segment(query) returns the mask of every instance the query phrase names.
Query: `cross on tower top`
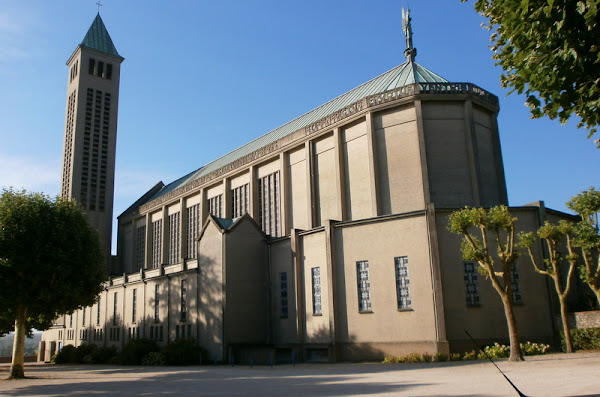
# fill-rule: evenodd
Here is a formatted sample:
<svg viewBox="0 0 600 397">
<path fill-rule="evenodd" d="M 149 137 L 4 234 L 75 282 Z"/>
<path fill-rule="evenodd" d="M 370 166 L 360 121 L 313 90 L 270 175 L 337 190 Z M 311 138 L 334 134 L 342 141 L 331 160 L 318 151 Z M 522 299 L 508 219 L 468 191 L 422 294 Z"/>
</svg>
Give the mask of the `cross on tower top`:
<svg viewBox="0 0 600 397">
<path fill-rule="evenodd" d="M 98 7 L 98 14 L 100 10 L 101 5 L 102 6 L 103 6 L 100 2 L 99 0 L 96 4 Z"/>
<path fill-rule="evenodd" d="M 413 62 L 416 55 L 416 48 L 413 47 L 412 36 L 412 30 L 410 13 L 410 9 L 406 9 L 402 8 L 402 25 L 406 40 L 406 48 L 404 52 L 405 55 L 410 62 Z"/>
</svg>

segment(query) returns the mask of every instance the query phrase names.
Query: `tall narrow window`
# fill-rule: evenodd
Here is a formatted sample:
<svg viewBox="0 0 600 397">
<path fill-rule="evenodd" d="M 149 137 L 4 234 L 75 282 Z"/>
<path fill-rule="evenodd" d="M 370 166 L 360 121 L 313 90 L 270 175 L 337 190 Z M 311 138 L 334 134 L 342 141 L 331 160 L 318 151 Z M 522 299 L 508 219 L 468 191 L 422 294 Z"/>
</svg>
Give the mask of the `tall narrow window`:
<svg viewBox="0 0 600 397">
<path fill-rule="evenodd" d="M 517 264 L 515 263 L 512 268 L 510 274 L 511 283 L 512 297 L 513 304 L 523 304 L 523 300 L 522 293 L 520 289 L 520 279 L 518 271 Z"/>
<path fill-rule="evenodd" d="M 155 285 L 154 302 L 154 322 L 159 322 L 159 285 Z"/>
<path fill-rule="evenodd" d="M 197 204 L 187 208 L 187 258 L 193 259 L 197 257 L 197 252 L 196 241 L 198 237 L 200 229 L 200 206 L 201 205 Z"/>
<path fill-rule="evenodd" d="M 100 325 L 100 321 L 101 307 L 101 299 L 102 298 L 98 297 L 97 308 L 97 313 L 96 324 L 99 325 Z"/>
<path fill-rule="evenodd" d="M 280 211 L 279 196 L 280 192 L 279 179 L 279 171 L 278 171 L 259 179 L 259 201 L 259 222 L 264 232 L 269 235 L 274 236 L 281 236 L 280 223 Z"/>
<path fill-rule="evenodd" d="M 137 270 L 144 268 L 145 256 L 145 252 L 146 230 L 146 226 L 144 225 L 137 228 L 136 231 L 136 264 Z"/>
<path fill-rule="evenodd" d="M 311 269 L 312 283 L 313 307 L 313 314 L 322 314 L 321 291 L 320 267 L 315 267 Z"/>
<path fill-rule="evenodd" d="M 73 315 L 72 313 L 69 317 L 69 327 L 72 328 L 73 326 Z"/>
<path fill-rule="evenodd" d="M 97 67 L 97 76 L 102 77 L 104 77 L 104 62 L 100 61 L 99 60 Z"/>
<path fill-rule="evenodd" d="M 168 246 L 169 250 L 168 254 L 169 260 L 169 264 L 180 263 L 180 212 L 176 212 L 176 213 L 169 215 L 169 242 Z"/>
<path fill-rule="evenodd" d="M 463 262 L 464 268 L 464 277 L 466 292 L 466 302 L 467 306 L 480 306 L 480 297 L 478 291 L 478 276 L 477 271 L 478 265 L 476 262 L 467 261 Z"/>
<path fill-rule="evenodd" d="M 208 210 L 209 213 L 216 217 L 222 217 L 222 195 L 217 195 L 207 200 Z"/>
<path fill-rule="evenodd" d="M 371 311 L 370 283 L 369 276 L 369 265 L 368 261 L 357 261 L 358 297 L 359 312 Z"/>
<path fill-rule="evenodd" d="M 85 327 L 86 323 L 86 308 L 83 308 L 82 311 L 82 327 Z"/>
<path fill-rule="evenodd" d="M 186 291 L 186 280 L 184 279 L 185 280 L 181 280 L 181 301 L 180 314 L 181 312 L 180 321 L 182 321 L 183 322 L 187 320 L 187 312 Z"/>
<path fill-rule="evenodd" d="M 88 68 L 88 73 L 92 75 L 95 74 L 95 59 L 91 58 L 89 59 Z"/>
<path fill-rule="evenodd" d="M 235 218 L 242 216 L 248 212 L 248 194 L 249 184 L 245 184 L 231 190 L 231 201 L 232 217 Z"/>
<path fill-rule="evenodd" d="M 152 223 L 152 268 L 158 268 L 162 261 L 162 218 L 153 222 Z"/>
<path fill-rule="evenodd" d="M 136 323 L 137 317 L 137 289 L 133 289 L 132 296 L 132 323 Z"/>
<path fill-rule="evenodd" d="M 280 302 L 281 310 L 280 315 L 283 319 L 288 317 L 288 289 L 287 272 L 279 272 L 280 290 Z"/>
<path fill-rule="evenodd" d="M 117 301 L 118 293 L 116 292 L 114 292 L 113 297 L 113 325 L 117 325 Z"/>
<path fill-rule="evenodd" d="M 411 307 L 411 300 L 409 284 L 408 259 L 406 256 L 401 257 L 395 257 L 395 264 L 396 284 L 398 309 L 406 309 Z"/>
<path fill-rule="evenodd" d="M 113 65 L 109 63 L 107 63 L 106 66 L 106 79 L 112 79 L 112 73 Z"/>
</svg>

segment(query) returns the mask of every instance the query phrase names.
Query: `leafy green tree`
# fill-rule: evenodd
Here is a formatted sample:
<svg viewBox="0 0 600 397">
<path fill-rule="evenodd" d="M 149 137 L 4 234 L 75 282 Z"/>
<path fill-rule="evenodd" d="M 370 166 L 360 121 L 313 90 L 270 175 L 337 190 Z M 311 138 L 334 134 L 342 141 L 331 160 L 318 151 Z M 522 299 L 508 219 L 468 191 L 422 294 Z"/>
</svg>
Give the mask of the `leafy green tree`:
<svg viewBox="0 0 600 397">
<path fill-rule="evenodd" d="M 489 279 L 502 301 L 508 328 L 510 344 L 510 361 L 523 361 L 523 355 L 520 347 L 517 323 L 512 304 L 511 273 L 520 254 L 515 249 L 515 220 L 506 206 L 501 205 L 489 209 L 468 207 L 453 213 L 449 216 L 448 230 L 464 237 L 461 248 L 463 259 L 470 261 L 476 261 L 480 267 L 480 272 Z M 479 237 L 476 236 L 478 230 Z M 496 249 L 494 254 L 494 245 Z"/>
<path fill-rule="evenodd" d="M 10 320 L 14 325 L 15 334 L 10 378 L 24 378 L 24 340 L 26 333 L 34 327 L 41 330 L 48 328 L 57 315 L 71 312 L 94 303 L 105 279 L 103 260 L 98 234 L 88 223 L 85 214 L 76 203 L 58 198 L 53 200 L 43 194 L 3 190 L 0 196 L 0 317 L 5 321 Z"/>
<path fill-rule="evenodd" d="M 526 249 L 536 272 L 553 278 L 555 290 L 559 298 L 561 318 L 565 337 L 566 349 L 568 353 L 573 352 L 573 346 L 571 333 L 567 317 L 567 297 L 572 285 L 572 276 L 576 267 L 578 256 L 575 252 L 572 244 L 574 229 L 574 223 L 562 220 L 557 224 L 553 224 L 546 222 L 537 230 L 537 236 L 532 232 L 522 232 L 518 234 L 519 240 L 518 246 Z M 538 237 L 544 241 L 547 252 L 547 259 L 544 260 L 545 267 L 544 269 L 540 266 L 533 253 L 532 246 Z M 564 240 L 567 248 L 568 254 L 563 257 L 560 252 L 560 247 Z M 568 269 L 566 279 L 564 279 L 562 265 L 565 260 L 568 262 Z"/>
<path fill-rule="evenodd" d="M 598 12 L 600 0 L 475 0 L 474 9 L 489 20 L 488 30 L 493 30 L 491 37 L 493 57 L 505 72 L 501 77 L 501 84 L 527 96 L 526 104 L 530 109 L 533 118 L 539 118 L 545 115 L 564 123 L 574 114 L 580 117 L 579 127 L 589 128 L 588 138 L 594 135 L 600 122 L 600 73 L 600 16 Z M 595 141 L 600 148 L 600 140 Z"/>
<path fill-rule="evenodd" d="M 566 203 L 568 208 L 575 211 L 580 215 L 581 219 L 575 230 L 575 234 L 573 245 L 581 249 L 583 261 L 583 265 L 580 272 L 581 279 L 588 284 L 596 296 L 598 304 L 600 305 L 600 234 L 599 230 L 600 196 L 600 192 L 591 187 L 589 189 L 573 197 L 570 201 Z"/>
</svg>

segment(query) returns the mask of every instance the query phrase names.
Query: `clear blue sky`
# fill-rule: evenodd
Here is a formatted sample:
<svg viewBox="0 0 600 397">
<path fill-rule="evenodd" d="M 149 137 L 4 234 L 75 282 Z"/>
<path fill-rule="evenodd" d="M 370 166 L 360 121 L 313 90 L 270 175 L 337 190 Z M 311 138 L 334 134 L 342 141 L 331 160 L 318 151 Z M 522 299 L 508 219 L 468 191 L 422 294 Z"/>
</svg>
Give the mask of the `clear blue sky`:
<svg viewBox="0 0 600 397">
<path fill-rule="evenodd" d="M 101 15 L 115 44 L 123 58 L 119 110 L 115 197 L 115 217 L 158 181 L 168 183 L 403 62 L 404 39 L 401 27 L 401 6 L 410 5 L 413 19 L 414 43 L 418 50 L 416 61 L 452 82 L 472 82 L 500 97 L 499 125 L 510 204 L 516 206 L 543 199 L 550 208 L 567 211 L 564 203 L 573 195 L 592 186 L 599 187 L 600 152 L 573 119 L 566 125 L 546 119 L 531 120 L 523 98 L 500 88 L 499 79 L 502 70 L 494 65 L 489 48 L 489 32 L 481 29 L 482 18 L 473 11 L 473 4 L 454 0 L 402 1 L 395 0 L 211 1 L 102 0 Z M 0 184 L 55 195 L 59 192 L 67 76 L 66 61 L 84 36 L 97 13 L 96 0 L 19 1 L 0 0 Z"/>
</svg>

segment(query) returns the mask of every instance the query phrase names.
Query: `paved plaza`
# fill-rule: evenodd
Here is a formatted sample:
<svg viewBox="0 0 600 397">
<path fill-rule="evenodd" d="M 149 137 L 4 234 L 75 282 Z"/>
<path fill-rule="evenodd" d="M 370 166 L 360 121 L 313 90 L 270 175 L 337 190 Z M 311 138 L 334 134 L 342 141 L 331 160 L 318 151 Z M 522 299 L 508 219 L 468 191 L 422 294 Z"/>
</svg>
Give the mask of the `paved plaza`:
<svg viewBox="0 0 600 397">
<path fill-rule="evenodd" d="M 31 378 L 21 380 L 0 380 L 0 396 L 151 396 L 155 395 L 202 396 L 346 396 L 369 395 L 392 396 L 517 396 L 516 392 L 489 361 L 457 362 L 413 364 L 310 364 L 269 366 L 235 366 L 153 367 L 56 365 L 32 364 L 26 366 L 26 375 Z M 526 396 L 600 396 L 600 352 L 589 353 L 559 354 L 530 357 L 524 363 L 511 363 L 501 359 L 497 365 Z M 8 376 L 9 364 L 1 364 L 0 377 Z"/>
</svg>

